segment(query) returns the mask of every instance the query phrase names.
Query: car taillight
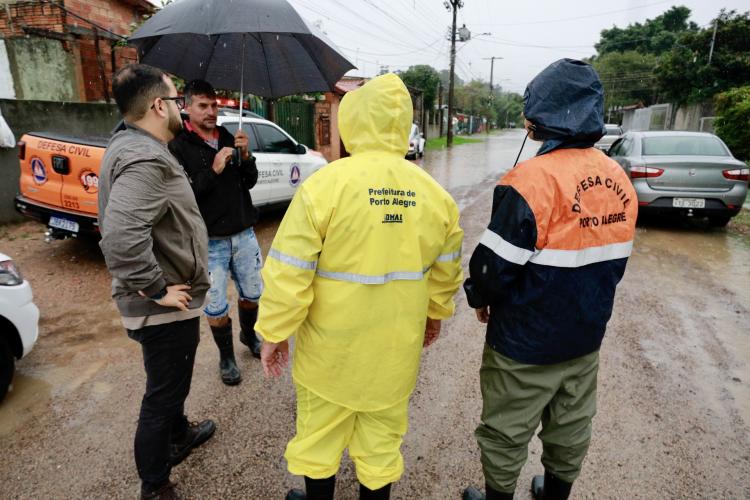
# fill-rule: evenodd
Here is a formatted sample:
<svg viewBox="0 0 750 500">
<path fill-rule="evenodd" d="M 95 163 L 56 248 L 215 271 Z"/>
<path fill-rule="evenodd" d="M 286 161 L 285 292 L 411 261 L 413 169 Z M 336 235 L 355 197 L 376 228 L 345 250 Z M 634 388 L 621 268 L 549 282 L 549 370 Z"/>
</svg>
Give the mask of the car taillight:
<svg viewBox="0 0 750 500">
<path fill-rule="evenodd" d="M 17 142 L 18 152 L 18 158 L 21 160 L 25 160 L 26 144 L 24 141 L 19 141 Z"/>
<path fill-rule="evenodd" d="M 733 180 L 748 181 L 750 178 L 750 169 L 744 168 L 745 169 L 723 170 L 723 176 L 728 179 Z"/>
<path fill-rule="evenodd" d="M 661 175 L 664 171 L 664 169 L 657 168 L 653 167 L 639 166 L 632 166 L 630 170 L 630 175 L 631 179 L 640 178 L 644 178 L 657 177 Z"/>
</svg>

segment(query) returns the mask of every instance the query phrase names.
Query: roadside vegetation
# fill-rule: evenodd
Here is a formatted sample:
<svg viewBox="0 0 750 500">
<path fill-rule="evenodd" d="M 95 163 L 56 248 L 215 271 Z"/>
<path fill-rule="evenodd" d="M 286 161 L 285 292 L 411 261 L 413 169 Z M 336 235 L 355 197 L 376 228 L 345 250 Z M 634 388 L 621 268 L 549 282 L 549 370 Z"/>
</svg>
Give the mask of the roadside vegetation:
<svg viewBox="0 0 750 500">
<path fill-rule="evenodd" d="M 427 139 L 425 146 L 425 150 L 432 149 L 441 149 L 446 148 L 446 136 L 442 137 L 438 137 Z M 453 145 L 458 145 L 472 143 L 478 143 L 483 141 L 483 139 L 472 138 L 460 136 L 453 136 Z"/>
</svg>

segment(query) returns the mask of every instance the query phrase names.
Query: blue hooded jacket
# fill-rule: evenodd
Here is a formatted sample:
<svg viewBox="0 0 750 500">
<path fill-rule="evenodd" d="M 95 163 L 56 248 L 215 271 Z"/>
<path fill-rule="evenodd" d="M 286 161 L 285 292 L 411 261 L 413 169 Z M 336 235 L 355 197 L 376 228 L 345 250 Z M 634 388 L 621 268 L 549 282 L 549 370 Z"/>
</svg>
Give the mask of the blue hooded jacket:
<svg viewBox="0 0 750 500">
<path fill-rule="evenodd" d="M 526 89 L 525 116 L 534 126 L 534 137 L 545 141 L 537 156 L 521 163 L 505 175 L 494 189 L 491 220 L 469 261 L 470 276 L 464 285 L 469 305 L 475 308 L 489 307 L 486 341 L 493 350 L 519 363 L 541 365 L 560 363 L 592 353 L 600 348 L 613 307 L 616 287 L 623 275 L 632 249 L 637 215 L 637 198 L 629 178 L 617 163 L 592 146 L 603 134 L 602 86 L 596 73 L 590 65 L 565 58 L 554 63 L 533 80 Z"/>
<path fill-rule="evenodd" d="M 534 125 L 534 137 L 544 141 L 537 154 L 541 155 L 559 148 L 584 148 L 593 146 L 604 134 L 603 108 L 603 88 L 598 75 L 592 66 L 581 61 L 570 59 L 561 59 L 550 65 L 535 77 L 527 86 L 524 96 L 524 117 Z"/>
</svg>

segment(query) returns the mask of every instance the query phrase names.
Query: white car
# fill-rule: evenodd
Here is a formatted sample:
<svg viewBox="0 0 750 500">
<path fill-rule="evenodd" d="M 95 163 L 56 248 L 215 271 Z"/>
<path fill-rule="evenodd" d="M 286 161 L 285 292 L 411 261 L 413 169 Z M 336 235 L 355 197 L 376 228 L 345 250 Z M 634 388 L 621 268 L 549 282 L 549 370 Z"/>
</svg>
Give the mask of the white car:
<svg viewBox="0 0 750 500">
<path fill-rule="evenodd" d="M 425 143 L 424 134 L 420 133 L 418 125 L 412 123 L 409 139 L 409 148 L 405 158 L 410 159 L 414 159 L 424 156 L 424 151 Z"/>
<path fill-rule="evenodd" d="M 244 117 L 242 127 L 248 135 L 252 152 L 255 157 L 259 175 L 257 183 L 251 190 L 253 204 L 258 207 L 284 203 L 290 201 L 301 183 L 316 171 L 328 163 L 323 155 L 298 142 L 273 122 L 260 118 Z M 239 128 L 239 115 L 218 115 L 217 124 L 223 126 L 234 135 Z"/>
<path fill-rule="evenodd" d="M 38 337 L 38 330 L 39 310 L 33 302 L 33 296 L 31 288 L 28 282 L 24 280 L 10 257 L 0 253 L 0 323 L 3 327 L 0 331 L 0 402 L 4 398 L 10 386 L 13 377 L 16 360 L 21 358 L 30 352 Z"/>
</svg>

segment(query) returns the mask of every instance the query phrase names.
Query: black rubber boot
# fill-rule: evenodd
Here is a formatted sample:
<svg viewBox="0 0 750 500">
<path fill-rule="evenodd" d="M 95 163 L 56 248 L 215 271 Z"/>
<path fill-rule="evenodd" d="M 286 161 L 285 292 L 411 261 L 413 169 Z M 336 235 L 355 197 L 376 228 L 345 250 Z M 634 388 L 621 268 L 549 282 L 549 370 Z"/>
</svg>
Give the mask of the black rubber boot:
<svg viewBox="0 0 750 500">
<path fill-rule="evenodd" d="M 489 484 L 485 484 L 486 494 L 481 493 L 481 491 L 473 486 L 465 489 L 462 496 L 462 500 L 513 500 L 514 494 L 501 492 L 493 489 Z"/>
<path fill-rule="evenodd" d="M 210 326 L 214 339 L 220 353 L 220 361 L 219 365 L 222 382 L 227 385 L 235 385 L 240 383 L 242 379 L 240 371 L 236 363 L 233 349 L 232 328 L 231 319 L 226 326 L 220 327 Z"/>
<path fill-rule="evenodd" d="M 372 490 L 360 483 L 359 500 L 389 500 L 390 496 L 391 484 L 388 484 L 376 490 Z"/>
<path fill-rule="evenodd" d="M 298 489 L 293 489 L 288 492 L 284 500 L 333 500 L 334 496 L 336 476 L 335 475 L 328 478 L 320 479 L 314 479 L 304 476 L 306 492 L 303 492 Z"/>
<path fill-rule="evenodd" d="M 260 352 L 262 343 L 255 333 L 254 329 L 258 313 L 258 308 L 256 307 L 252 309 L 244 308 L 239 303 L 238 312 L 240 323 L 241 332 L 239 338 L 241 343 L 242 343 L 248 347 L 254 357 L 260 359 Z"/>
<path fill-rule="evenodd" d="M 545 470 L 544 476 L 534 476 L 531 486 L 531 493 L 535 500 L 567 500 L 570 494 L 573 485 L 558 478 Z"/>
</svg>

